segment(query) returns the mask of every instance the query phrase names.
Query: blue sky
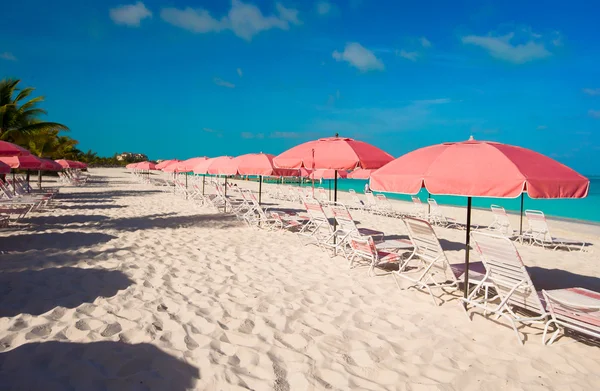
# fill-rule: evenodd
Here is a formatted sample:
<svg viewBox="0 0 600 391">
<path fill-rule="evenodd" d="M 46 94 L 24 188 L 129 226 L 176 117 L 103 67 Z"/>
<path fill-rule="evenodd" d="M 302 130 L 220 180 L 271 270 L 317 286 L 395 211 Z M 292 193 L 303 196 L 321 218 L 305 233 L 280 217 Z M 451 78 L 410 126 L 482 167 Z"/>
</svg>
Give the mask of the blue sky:
<svg viewBox="0 0 600 391">
<path fill-rule="evenodd" d="M 409 2 L 380 0 L 301 1 L 297 0 L 155 0 L 139 2 L 125 0 L 92 2 L 23 0 L 4 7 L 0 35 L 0 77 L 18 77 L 47 98 L 48 119 L 67 124 L 83 150 L 93 149 L 106 156 L 120 151 L 145 152 L 153 159 L 179 157 L 230 155 L 262 151 L 276 154 L 298 143 L 336 133 L 370 142 L 397 156 L 414 149 L 439 142 L 466 140 L 469 136 L 524 146 L 552 156 L 585 174 L 600 173 L 600 29 L 596 28 L 600 5 L 590 1 L 494 2 L 481 0 Z"/>
</svg>

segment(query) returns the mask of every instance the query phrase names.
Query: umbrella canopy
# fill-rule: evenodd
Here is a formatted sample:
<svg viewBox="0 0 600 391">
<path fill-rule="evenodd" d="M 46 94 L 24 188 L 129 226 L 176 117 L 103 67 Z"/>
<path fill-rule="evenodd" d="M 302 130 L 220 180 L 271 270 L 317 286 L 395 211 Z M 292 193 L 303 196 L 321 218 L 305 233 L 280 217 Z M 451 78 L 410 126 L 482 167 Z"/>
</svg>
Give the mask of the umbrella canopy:
<svg viewBox="0 0 600 391">
<path fill-rule="evenodd" d="M 129 164 L 128 164 L 124 167 L 127 169 L 135 169 L 135 167 L 137 163 L 131 163 Z"/>
<path fill-rule="evenodd" d="M 168 165 L 163 171 L 170 172 L 192 172 L 194 167 L 201 162 L 205 161 L 209 158 L 205 157 L 197 157 L 189 159 L 182 161 L 175 164 Z"/>
<path fill-rule="evenodd" d="M 348 174 L 348 178 L 353 179 L 369 179 L 372 173 L 376 171 L 377 170 L 367 169 L 357 169 Z"/>
<path fill-rule="evenodd" d="M 235 161 L 232 157 L 226 156 L 223 156 L 212 159 L 210 163 L 207 167 L 207 173 L 214 175 L 238 175 L 238 170 L 237 165 Z"/>
<path fill-rule="evenodd" d="M 4 141 L 0 141 L 0 156 L 4 157 L 17 156 L 21 156 L 30 155 L 30 152 L 26 149 L 15 144 L 8 142 Z"/>
<path fill-rule="evenodd" d="M 0 156 L 0 160 L 11 168 L 16 169 L 25 169 L 29 170 L 40 169 L 42 166 L 42 161 L 38 158 L 32 155 L 25 155 L 23 156 L 1 157 Z"/>
<path fill-rule="evenodd" d="M 431 194 L 468 196 L 465 252 L 465 297 L 468 296 L 469 286 L 468 281 L 471 208 L 472 197 L 516 198 L 526 191 L 531 198 L 582 198 L 587 196 L 590 184 L 589 180 L 568 167 L 546 156 L 524 148 L 499 143 L 473 140 L 472 136 L 467 142 L 445 143 L 419 149 L 402 156 L 373 173 L 370 180 L 370 186 L 372 190 L 409 194 L 416 194 L 424 186 Z"/>
<path fill-rule="evenodd" d="M 53 160 L 49 159 L 42 158 L 40 159 L 42 164 L 40 169 L 46 171 L 59 171 L 63 169 L 62 166 Z"/>
<path fill-rule="evenodd" d="M 304 143 L 290 149 L 275 157 L 273 161 L 275 166 L 281 168 L 297 169 L 302 167 L 318 169 L 348 170 L 352 170 L 358 167 L 369 169 L 375 169 L 379 168 L 393 160 L 392 156 L 380 149 L 364 142 L 348 138 L 336 137 L 324 138 Z"/>
<path fill-rule="evenodd" d="M 0 174 L 5 174 L 10 173 L 11 169 L 12 168 L 8 165 L 0 161 Z"/>
<path fill-rule="evenodd" d="M 165 168 L 165 167 L 174 162 L 178 162 L 181 160 L 175 159 L 171 159 L 169 160 L 165 160 L 157 164 L 156 167 L 157 170 L 161 170 Z"/>
<path fill-rule="evenodd" d="M 192 171 L 196 174 L 207 174 L 208 172 L 208 166 L 212 163 L 215 158 L 208 158 L 207 160 L 201 161 L 193 166 Z"/>
<path fill-rule="evenodd" d="M 439 144 L 419 149 L 402 156 L 373 173 L 370 182 L 370 187 L 374 190 L 410 194 L 416 194 L 423 186 L 432 194 L 478 197 L 516 198 L 526 191 L 531 198 L 579 198 L 586 197 L 589 189 L 589 180 L 568 167 L 544 155 L 521 147 L 492 142 L 470 140 L 465 142 Z"/>
<path fill-rule="evenodd" d="M 237 165 L 237 169 L 240 175 L 276 176 L 294 176 L 298 175 L 298 169 L 288 169 L 276 168 L 273 162 L 275 156 L 271 154 L 257 153 L 259 154 L 248 154 L 239 156 L 234 159 Z"/>
<path fill-rule="evenodd" d="M 143 162 L 137 163 L 137 164 L 135 168 L 141 170 L 157 170 L 156 166 L 157 165 L 153 163 L 148 161 Z"/>
<path fill-rule="evenodd" d="M 83 168 L 82 165 L 84 163 L 82 163 L 75 161 L 63 159 L 60 159 L 55 161 L 59 164 L 60 164 L 63 169 L 72 168 Z"/>
<path fill-rule="evenodd" d="M 327 170 L 322 169 L 318 170 L 315 170 L 312 172 L 308 174 L 308 178 L 316 180 L 327 179 L 336 179 L 336 170 L 327 169 L 329 170 Z M 346 178 L 349 176 L 348 175 L 347 171 L 337 171 L 337 178 Z"/>
</svg>

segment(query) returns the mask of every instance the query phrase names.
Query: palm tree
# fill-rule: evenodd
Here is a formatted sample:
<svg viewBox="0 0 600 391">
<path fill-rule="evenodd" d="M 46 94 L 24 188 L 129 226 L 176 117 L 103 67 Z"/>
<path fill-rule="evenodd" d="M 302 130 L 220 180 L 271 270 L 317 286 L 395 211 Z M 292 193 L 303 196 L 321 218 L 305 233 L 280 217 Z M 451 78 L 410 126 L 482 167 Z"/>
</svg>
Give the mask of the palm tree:
<svg viewBox="0 0 600 391">
<path fill-rule="evenodd" d="M 58 123 L 41 121 L 39 117 L 48 113 L 43 109 L 36 106 L 43 101 L 45 97 L 41 96 L 26 100 L 34 90 L 31 86 L 21 89 L 17 87 L 21 80 L 15 79 L 4 79 L 0 81 L 0 139 L 15 142 L 23 140 L 22 136 L 28 136 L 35 132 L 55 130 L 69 130 L 67 126 Z"/>
</svg>

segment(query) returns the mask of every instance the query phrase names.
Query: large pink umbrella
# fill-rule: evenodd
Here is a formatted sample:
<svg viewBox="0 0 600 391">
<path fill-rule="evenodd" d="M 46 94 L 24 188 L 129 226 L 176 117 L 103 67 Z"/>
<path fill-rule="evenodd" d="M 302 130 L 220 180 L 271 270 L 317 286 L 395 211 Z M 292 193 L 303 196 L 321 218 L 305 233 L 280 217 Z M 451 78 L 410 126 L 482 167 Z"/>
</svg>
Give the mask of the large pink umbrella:
<svg viewBox="0 0 600 391">
<path fill-rule="evenodd" d="M 192 172 L 194 167 L 201 162 L 205 161 L 209 158 L 205 157 L 194 157 L 196 158 L 191 158 L 184 161 L 181 161 L 174 165 L 170 165 L 167 167 L 169 170 L 174 169 L 175 172 Z"/>
<path fill-rule="evenodd" d="M 42 163 L 41 170 L 48 171 L 60 171 L 63 169 L 62 166 L 53 160 L 44 158 L 40 159 Z"/>
<path fill-rule="evenodd" d="M 161 170 L 167 166 L 168 165 L 174 162 L 178 162 L 180 161 L 176 159 L 173 159 L 169 160 L 165 160 L 161 162 L 156 165 L 156 169 Z"/>
<path fill-rule="evenodd" d="M 227 156 L 222 156 L 212 159 L 207 168 L 207 173 L 214 175 L 223 175 L 227 176 L 232 175 L 238 175 L 238 167 L 233 157 Z"/>
<path fill-rule="evenodd" d="M 14 169 L 20 169 L 27 170 L 40 169 L 42 165 L 42 161 L 38 158 L 33 155 L 21 155 L 23 156 L 0 157 L 0 161 L 4 163 Z"/>
<path fill-rule="evenodd" d="M 344 138 L 335 136 L 337 137 L 324 138 L 304 143 L 290 149 L 275 157 L 273 161 L 276 167 L 292 169 L 298 169 L 302 167 L 313 169 L 352 170 L 358 168 L 371 169 L 375 169 L 379 168 L 393 160 L 392 156 L 380 149 L 374 146 L 364 142 L 348 138 Z M 337 179 L 336 177 L 334 200 L 337 201 Z"/>
<path fill-rule="evenodd" d="M 63 169 L 72 168 L 81 168 L 81 163 L 75 161 L 63 159 L 60 159 L 55 161 L 59 164 L 60 164 Z"/>
<path fill-rule="evenodd" d="M 467 212 L 466 256 L 465 295 L 468 294 L 468 277 L 471 207 L 471 197 L 521 198 L 521 210 L 523 206 L 523 195 L 526 191 L 531 198 L 582 198 L 587 196 L 590 183 L 588 179 L 566 166 L 546 156 L 528 149 L 494 142 L 478 141 L 472 139 L 464 142 L 439 144 L 419 149 L 402 156 L 373 173 L 370 180 L 372 190 L 408 194 L 417 194 L 421 188 L 426 188 L 431 194 L 446 195 L 458 195 L 468 197 Z"/>
<path fill-rule="evenodd" d="M 237 165 L 237 170 L 240 175 L 248 175 L 259 176 L 259 203 L 261 203 L 262 188 L 263 176 L 295 176 L 298 174 L 298 170 L 294 169 L 286 169 L 276 168 L 273 163 L 274 155 L 261 153 L 252 153 L 239 156 L 234 159 L 234 164 Z"/>
<path fill-rule="evenodd" d="M 157 170 L 156 165 L 157 164 L 148 161 L 144 161 L 144 162 L 137 163 L 136 168 L 137 169 L 147 171 L 153 170 Z"/>
<path fill-rule="evenodd" d="M 26 149 L 15 144 L 8 142 L 4 141 L 0 141 L 0 156 L 5 157 L 30 155 L 30 152 Z"/>
</svg>

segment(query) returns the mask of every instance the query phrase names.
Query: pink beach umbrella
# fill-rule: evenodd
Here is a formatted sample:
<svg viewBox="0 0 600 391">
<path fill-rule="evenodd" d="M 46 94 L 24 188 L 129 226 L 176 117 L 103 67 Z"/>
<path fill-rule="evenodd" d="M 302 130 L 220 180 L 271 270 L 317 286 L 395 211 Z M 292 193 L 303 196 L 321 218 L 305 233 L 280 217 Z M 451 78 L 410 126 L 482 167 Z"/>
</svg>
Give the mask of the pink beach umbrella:
<svg viewBox="0 0 600 391">
<path fill-rule="evenodd" d="M 293 170 L 276 168 L 273 163 L 274 155 L 270 154 L 266 154 L 262 153 L 254 153 L 242 155 L 235 158 L 233 163 L 237 165 L 237 170 L 240 175 L 250 175 L 259 177 L 259 204 L 261 203 L 262 189 L 263 176 L 298 176 L 298 170 L 292 169 Z"/>
<path fill-rule="evenodd" d="M 336 137 L 318 139 L 301 144 L 286 151 L 274 158 L 274 165 L 279 168 L 298 169 L 302 167 L 313 169 L 331 169 L 336 171 L 345 170 L 353 170 L 357 168 L 372 169 L 377 169 L 393 160 L 392 156 L 384 151 L 370 144 L 361 141 L 336 136 Z M 335 187 L 334 200 L 337 201 L 337 174 L 335 180 Z"/>
<path fill-rule="evenodd" d="M 157 170 L 156 165 L 157 164 L 147 161 L 143 161 L 145 162 L 141 162 L 136 165 L 136 168 L 141 170 L 148 171 L 153 170 Z"/>
<path fill-rule="evenodd" d="M 50 159 L 40 158 L 42 165 L 40 169 L 46 171 L 60 171 L 62 170 L 62 166 L 53 160 Z"/>
<path fill-rule="evenodd" d="M 238 171 L 237 165 L 233 157 L 227 156 L 223 156 L 212 159 L 207 168 L 207 173 L 214 175 L 226 175 L 224 176 L 237 175 Z"/>
<path fill-rule="evenodd" d="M 175 165 L 175 168 L 176 172 L 193 172 L 193 168 L 198 164 L 201 162 L 205 161 L 209 158 L 205 157 L 195 157 L 182 161 Z M 168 166 L 171 167 L 173 166 Z"/>
<path fill-rule="evenodd" d="M 0 141 L 0 156 L 3 157 L 18 156 L 31 155 L 30 151 L 24 148 L 12 143 L 4 141 Z"/>
<path fill-rule="evenodd" d="M 55 161 L 64 169 L 73 168 L 81 168 L 81 167 L 80 163 L 75 161 L 63 159 L 59 159 Z"/>
<path fill-rule="evenodd" d="M 170 164 L 174 162 L 179 162 L 179 160 L 175 159 L 171 159 L 169 160 L 165 160 L 157 164 L 156 167 L 157 170 L 161 170 L 163 169 Z"/>
<path fill-rule="evenodd" d="M 373 173 L 370 180 L 372 190 L 406 194 L 416 194 L 424 187 L 432 194 L 468 196 L 467 204 L 465 298 L 468 294 L 468 278 L 471 208 L 471 197 L 521 198 L 521 218 L 522 220 L 523 196 L 526 191 L 530 198 L 582 198 L 588 195 L 590 181 L 570 168 L 544 155 L 525 148 L 493 142 L 471 140 L 465 142 L 447 143 L 426 147 L 407 153 Z"/>
<path fill-rule="evenodd" d="M 21 155 L 23 156 L 0 157 L 0 161 L 4 163 L 10 167 L 14 169 L 20 169 L 27 170 L 40 169 L 42 165 L 42 161 L 38 158 L 33 155 Z"/>
</svg>

